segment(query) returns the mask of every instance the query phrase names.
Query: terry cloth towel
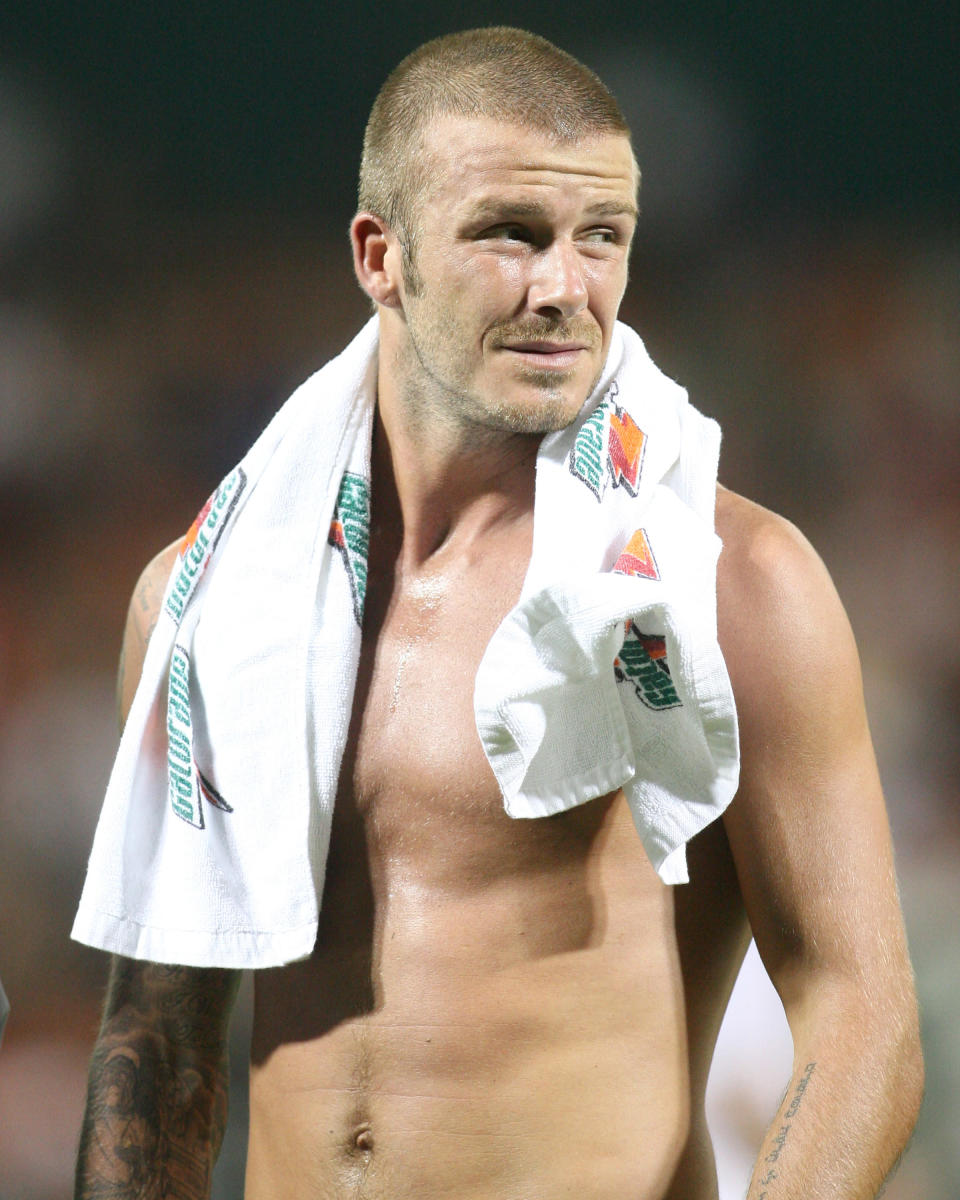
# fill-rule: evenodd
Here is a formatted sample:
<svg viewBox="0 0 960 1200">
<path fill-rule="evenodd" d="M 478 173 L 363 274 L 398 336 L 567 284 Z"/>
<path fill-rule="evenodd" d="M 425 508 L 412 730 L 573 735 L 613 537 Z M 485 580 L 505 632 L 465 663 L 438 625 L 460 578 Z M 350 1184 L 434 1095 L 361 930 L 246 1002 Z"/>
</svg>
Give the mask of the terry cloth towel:
<svg viewBox="0 0 960 1200">
<path fill-rule="evenodd" d="M 657 370 L 636 333 L 620 324 L 602 382 L 577 424 L 545 438 L 538 453 L 533 552 L 521 596 L 488 645 L 476 677 L 474 700 L 478 730 L 511 816 L 539 818 L 623 787 L 646 852 L 665 883 L 687 882 L 685 843 L 723 811 L 735 793 L 739 775 L 739 746 L 733 694 L 716 635 L 716 565 L 721 543 L 713 529 L 720 429 L 689 405 L 685 391 Z"/>
<path fill-rule="evenodd" d="M 73 931 L 76 939 L 130 957 L 203 966 L 269 967 L 307 956 L 314 947 L 334 800 L 352 705 L 366 577 L 371 436 L 376 387 L 377 325 L 372 320 L 343 352 L 297 390 L 200 513 L 174 567 L 111 775 Z M 533 551 L 519 604 L 492 638 L 477 675 L 475 702 L 478 731 L 511 815 L 536 818 L 623 786 L 651 859 L 669 883 L 685 878 L 682 843 L 721 812 L 737 785 L 737 734 L 732 695 L 715 638 L 715 567 L 720 544 L 711 526 L 720 431 L 687 404 L 685 393 L 653 367 L 636 333 L 618 324 L 605 375 L 573 427 L 545 438 L 538 456 Z"/>
</svg>

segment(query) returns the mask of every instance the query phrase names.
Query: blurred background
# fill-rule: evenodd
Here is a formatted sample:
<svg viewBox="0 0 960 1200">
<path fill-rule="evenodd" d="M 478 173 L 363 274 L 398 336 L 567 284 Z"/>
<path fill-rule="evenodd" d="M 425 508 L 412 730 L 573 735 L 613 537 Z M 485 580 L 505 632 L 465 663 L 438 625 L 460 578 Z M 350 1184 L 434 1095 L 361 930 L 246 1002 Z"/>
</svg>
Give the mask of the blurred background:
<svg viewBox="0 0 960 1200">
<path fill-rule="evenodd" d="M 929 1092 L 916 1137 L 887 1200 L 957 1200 L 960 1165 L 956 1098 L 960 1093 L 958 795 L 960 680 L 960 250 L 956 9 L 930 0 L 780 4 L 703 0 L 670 4 L 461 3 L 323 4 L 289 0 L 172 4 L 157 0 L 5 0 L 0 16 L 0 972 L 13 1007 L 0 1057 L 0 1200 L 61 1200 L 69 1195 L 89 1057 L 105 980 L 105 956 L 71 943 L 68 935 L 116 738 L 113 679 L 126 603 L 142 565 L 187 526 L 201 503 L 293 387 L 343 345 L 367 315 L 350 270 L 346 237 L 364 119 L 382 79 L 403 54 L 430 36 L 471 25 L 507 22 L 542 32 L 594 67 L 613 89 L 634 129 L 643 175 L 643 213 L 624 316 L 641 330 L 654 356 L 726 430 L 721 479 L 798 522 L 833 572 L 861 645 L 870 714 L 887 790 L 923 1014 Z M 788 1077 L 790 1040 L 762 972 L 750 957 L 725 1027 L 710 1094 L 725 1200 L 742 1197 L 753 1153 Z M 241 1195 L 247 1000 L 235 1024 L 236 1092 L 230 1136 L 218 1171 L 217 1197 Z"/>
</svg>

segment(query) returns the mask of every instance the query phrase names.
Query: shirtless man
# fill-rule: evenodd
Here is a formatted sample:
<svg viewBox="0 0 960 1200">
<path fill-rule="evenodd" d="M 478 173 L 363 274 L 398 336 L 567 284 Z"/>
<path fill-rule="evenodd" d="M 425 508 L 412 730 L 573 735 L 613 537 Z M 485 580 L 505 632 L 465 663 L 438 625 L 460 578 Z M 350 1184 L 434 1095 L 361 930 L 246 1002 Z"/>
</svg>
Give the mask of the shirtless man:
<svg viewBox="0 0 960 1200">
<path fill-rule="evenodd" d="M 447 38 L 420 56 L 434 90 L 415 83 L 411 124 L 384 140 L 383 121 L 398 121 L 407 65 L 377 101 L 366 143 L 359 212 L 350 227 L 357 277 L 379 313 L 380 341 L 371 549 L 359 679 L 340 782 L 316 948 L 308 960 L 256 973 L 246 1200 L 710 1200 L 718 1195 L 703 1098 L 715 1037 L 750 933 L 783 1002 L 795 1043 L 794 1073 L 759 1155 L 750 1200 L 874 1197 L 905 1144 L 918 1112 L 922 1075 L 915 1004 L 882 798 L 863 706 L 857 656 L 846 618 L 821 562 L 787 522 L 721 488 L 717 498 L 719 635 L 737 701 L 742 749 L 741 787 L 729 810 L 688 845 L 691 883 L 668 888 L 649 863 L 620 792 L 550 818 L 511 820 L 477 738 L 471 699 L 476 668 L 491 634 L 518 597 L 531 546 L 534 462 L 540 435 L 571 423 L 600 375 L 626 283 L 638 180 L 627 129 L 601 84 L 540 40 L 511 30 L 493 36 L 505 42 L 469 116 L 442 100 L 458 77 L 452 52 L 485 39 Z M 93 1065 L 76 1192 L 79 1197 L 206 1197 L 226 1115 L 225 1043 L 236 973 L 116 960 Z M 119 691 L 126 712 L 174 551 L 148 566 L 131 605 Z"/>
</svg>

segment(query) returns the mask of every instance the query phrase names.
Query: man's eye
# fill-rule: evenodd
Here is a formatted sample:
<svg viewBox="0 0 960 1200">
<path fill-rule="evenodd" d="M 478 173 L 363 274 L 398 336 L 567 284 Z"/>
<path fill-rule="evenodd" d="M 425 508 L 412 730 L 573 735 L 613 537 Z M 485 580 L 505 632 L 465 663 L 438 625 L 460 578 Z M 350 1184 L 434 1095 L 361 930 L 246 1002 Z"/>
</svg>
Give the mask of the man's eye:
<svg viewBox="0 0 960 1200">
<path fill-rule="evenodd" d="M 588 230 L 582 235 L 582 240 L 590 243 L 599 244 L 614 244 L 617 240 L 617 235 L 615 231 L 609 228 L 600 228 Z"/>
<path fill-rule="evenodd" d="M 487 229 L 483 236 L 487 239 L 529 242 L 534 239 L 530 231 L 521 226 L 512 224 L 505 224 Z"/>
</svg>

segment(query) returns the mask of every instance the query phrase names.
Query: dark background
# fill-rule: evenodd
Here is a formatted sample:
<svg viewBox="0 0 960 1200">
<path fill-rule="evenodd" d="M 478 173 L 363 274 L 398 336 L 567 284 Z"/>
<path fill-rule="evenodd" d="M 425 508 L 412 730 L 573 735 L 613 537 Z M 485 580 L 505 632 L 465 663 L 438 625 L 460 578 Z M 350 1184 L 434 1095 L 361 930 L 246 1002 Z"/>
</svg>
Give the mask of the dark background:
<svg viewBox="0 0 960 1200">
<path fill-rule="evenodd" d="M 754 144 L 749 199 L 741 215 L 754 220 L 805 209 L 834 215 L 898 213 L 905 206 L 949 217 L 957 194 L 956 24 L 950 25 L 949 5 L 841 2 L 802 5 L 680 3 L 659 6 L 614 2 L 594 7 L 551 3 L 467 4 L 455 14 L 442 3 L 325 6 L 300 2 L 174 5 L 139 2 L 61 3 L 7 5 L 1 19 L 5 59 L 36 79 L 91 152 L 103 154 L 142 201 L 199 210 L 261 207 L 312 215 L 350 213 L 356 152 L 369 105 L 380 82 L 402 55 L 431 36 L 471 23 L 516 22 L 550 37 L 592 65 L 653 60 L 738 109 Z M 645 121 L 636 128 L 642 145 Z"/>
<path fill-rule="evenodd" d="M 960 957 L 956 938 L 960 655 L 956 633 L 960 567 L 960 189 L 957 18 L 942 4 L 566 4 L 375 4 L 60 2 L 0 7 L 0 971 L 14 1007 L 0 1059 L 0 1200 L 52 1200 L 66 1195 L 104 976 L 104 956 L 69 943 L 68 932 L 116 736 L 111 687 L 126 602 L 141 566 L 178 533 L 291 388 L 344 343 L 368 311 L 351 275 L 346 239 L 364 119 L 381 80 L 407 50 L 454 27 L 505 22 L 540 31 L 594 67 L 614 89 L 632 126 L 644 175 L 641 222 L 624 316 L 639 327 L 655 357 L 725 429 L 722 479 L 800 523 L 831 566 L 861 645 L 868 702 L 887 790 L 924 1013 L 931 1093 L 912 1150 L 888 1198 L 954 1200 L 960 1164 L 955 1128 L 960 1056 L 953 995 Z M 730 1161 L 745 1162 L 772 1105 L 752 1067 L 760 1034 L 748 1045 L 730 1036 L 727 1076 L 715 1085 Z M 221 1166 L 220 1195 L 236 1195 L 244 1108 L 239 1071 L 236 1133 Z M 770 996 L 744 992 L 756 1032 Z M 237 1021 L 237 1061 L 243 1060 L 244 1010 Z"/>
</svg>

